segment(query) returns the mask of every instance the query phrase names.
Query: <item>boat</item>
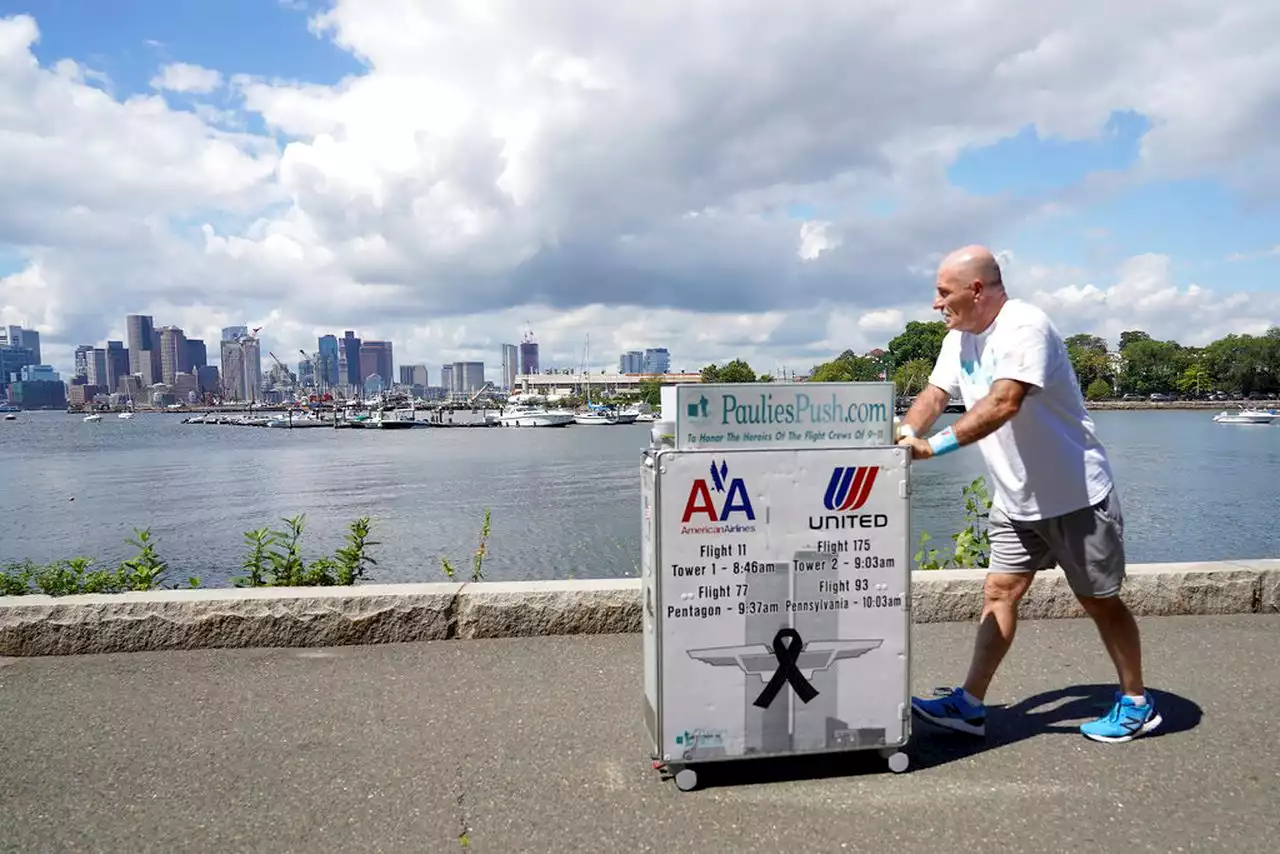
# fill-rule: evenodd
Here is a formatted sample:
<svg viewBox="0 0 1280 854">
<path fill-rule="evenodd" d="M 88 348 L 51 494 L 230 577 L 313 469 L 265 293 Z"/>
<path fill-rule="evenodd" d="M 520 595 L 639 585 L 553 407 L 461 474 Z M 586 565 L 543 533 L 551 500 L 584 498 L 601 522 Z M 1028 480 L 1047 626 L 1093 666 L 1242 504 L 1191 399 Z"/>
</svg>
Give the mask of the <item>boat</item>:
<svg viewBox="0 0 1280 854">
<path fill-rule="evenodd" d="M 635 423 L 639 415 L 638 411 L 619 411 L 613 405 L 591 401 L 591 390 L 589 362 L 590 354 L 589 334 L 585 343 L 582 369 L 586 411 L 575 412 L 573 417 L 576 424 L 585 425 L 614 425 Z"/>
<path fill-rule="evenodd" d="M 391 408 L 378 411 L 377 415 L 372 420 L 372 426 L 382 429 L 404 429 L 413 428 L 416 424 L 416 414 L 413 408 Z"/>
<path fill-rule="evenodd" d="M 100 422 L 102 418 L 101 414 L 94 413 L 84 417 L 83 421 L 87 423 L 93 423 Z"/>
<path fill-rule="evenodd" d="M 506 406 L 497 419 L 500 425 L 508 427 L 562 427 L 574 422 L 575 415 L 570 412 L 548 410 L 543 407 L 528 405 Z"/>
<path fill-rule="evenodd" d="M 134 418 L 134 413 L 130 411 L 125 411 L 119 413 L 117 417 L 123 420 L 128 420 Z"/>
<path fill-rule="evenodd" d="M 1265 410 L 1247 409 L 1243 408 L 1236 412 L 1222 411 L 1213 417 L 1213 422 L 1228 424 L 1267 425 L 1272 423 L 1279 417 L 1276 413 Z"/>
<path fill-rule="evenodd" d="M 575 424 L 590 425 L 614 425 L 635 423 L 639 417 L 639 413 L 633 412 L 620 412 L 608 405 L 587 403 L 588 411 L 575 413 L 574 420 Z"/>
<path fill-rule="evenodd" d="M 15 413 L 6 411 L 3 417 L 3 421 L 16 421 L 17 417 Z"/>
</svg>

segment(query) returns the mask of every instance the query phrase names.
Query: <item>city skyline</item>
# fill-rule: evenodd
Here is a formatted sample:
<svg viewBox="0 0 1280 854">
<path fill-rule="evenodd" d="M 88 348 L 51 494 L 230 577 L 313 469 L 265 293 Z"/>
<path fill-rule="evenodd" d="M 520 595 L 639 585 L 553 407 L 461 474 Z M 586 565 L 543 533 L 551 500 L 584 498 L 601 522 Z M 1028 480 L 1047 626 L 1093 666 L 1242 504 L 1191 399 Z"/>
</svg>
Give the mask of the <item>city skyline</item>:
<svg viewBox="0 0 1280 854">
<path fill-rule="evenodd" d="M 9 70 L 0 108 L 15 119 L 1 136 L 0 323 L 38 331 L 45 362 L 69 374 L 78 344 L 126 339 L 125 313 L 146 314 L 210 345 L 222 326 L 264 327 L 262 344 L 282 358 L 346 328 L 394 344 L 395 358 L 433 366 L 483 359 L 490 381 L 502 379 L 501 344 L 516 344 L 526 323 L 537 331 L 543 365 L 574 366 L 589 335 L 595 368 L 611 367 L 625 352 L 670 346 L 676 371 L 741 357 L 756 365 L 805 371 L 845 349 L 870 350 L 911 319 L 931 320 L 933 268 L 942 252 L 976 240 L 1000 252 L 1010 293 L 1046 307 L 1064 336 L 1083 331 L 1114 341 L 1127 328 L 1197 346 L 1231 332 L 1260 334 L 1280 312 L 1280 220 L 1269 189 L 1280 179 L 1270 75 L 1253 72 L 1280 59 L 1280 23 L 1260 0 L 1214 6 L 1130 7 L 1060 1 L 1045 15 L 1010 0 L 979 0 L 940 20 L 932 5 L 870 6 L 815 0 L 804 17 L 762 0 L 653 8 L 622 0 L 583 23 L 572 0 L 528 4 L 494 0 L 480 29 L 461 7 L 406 2 L 400 15 L 355 2 L 255 4 L 237 27 L 217 10 L 143 0 L 110 17 L 91 0 L 71 0 L 0 19 L 0 61 Z M 1178 64 L 1167 61 L 1167 44 L 1185 47 Z M 648 38 L 628 38 L 641 14 Z M 946 48 L 972 37 L 980 50 Z"/>
</svg>

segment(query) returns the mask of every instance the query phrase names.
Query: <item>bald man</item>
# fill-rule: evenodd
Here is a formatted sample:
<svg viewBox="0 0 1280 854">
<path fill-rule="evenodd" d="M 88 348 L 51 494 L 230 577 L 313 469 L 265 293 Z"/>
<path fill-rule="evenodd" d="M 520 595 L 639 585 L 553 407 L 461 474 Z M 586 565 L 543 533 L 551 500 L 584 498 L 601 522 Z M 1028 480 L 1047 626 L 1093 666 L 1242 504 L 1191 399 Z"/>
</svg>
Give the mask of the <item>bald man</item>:
<svg viewBox="0 0 1280 854">
<path fill-rule="evenodd" d="M 977 443 L 994 485 L 989 525 L 991 553 L 984 589 L 984 605 L 970 668 L 963 685 L 934 700 L 912 699 L 913 712 L 932 723 L 964 733 L 985 735 L 984 696 L 1015 635 L 1017 606 L 1038 570 L 1059 566 L 1086 613 L 1093 619 L 1117 671 L 1120 687 L 1109 714 L 1080 726 L 1084 736 L 1099 742 L 1126 742 L 1157 729 L 1162 720 L 1143 684 L 1140 636 L 1135 620 L 1118 595 L 1125 575 L 1122 513 L 1106 453 L 1086 408 L 1063 341 L 1048 317 L 1033 305 L 1007 296 L 997 260 L 987 248 L 969 245 L 950 254 L 938 267 L 934 308 L 943 313 L 948 330 L 928 385 L 904 417 L 900 444 L 910 445 L 914 460 L 925 460 Z M 952 397 L 962 397 L 968 411 L 955 423 L 925 439 L 919 437 L 932 426 Z"/>
</svg>

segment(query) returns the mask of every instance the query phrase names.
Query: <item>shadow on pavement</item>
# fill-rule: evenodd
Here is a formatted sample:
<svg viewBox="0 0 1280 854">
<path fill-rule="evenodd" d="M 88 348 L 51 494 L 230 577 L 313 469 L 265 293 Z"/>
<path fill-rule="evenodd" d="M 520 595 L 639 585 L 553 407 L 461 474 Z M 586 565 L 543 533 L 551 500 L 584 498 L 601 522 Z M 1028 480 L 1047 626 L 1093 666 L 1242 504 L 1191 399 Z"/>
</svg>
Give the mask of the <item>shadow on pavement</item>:
<svg viewBox="0 0 1280 854">
<path fill-rule="evenodd" d="M 908 774 L 940 766 L 1039 736 L 1058 734 L 1084 739 L 1077 728 L 1081 722 L 1103 715 L 1114 701 L 1115 685 L 1087 684 L 1036 694 L 1010 706 L 990 705 L 985 737 L 975 737 L 942 729 L 914 717 L 912 724 L 912 737 L 905 750 L 911 759 Z M 877 750 L 855 751 L 696 765 L 698 789 L 892 773 Z M 1164 721 L 1157 731 L 1142 738 L 1154 738 L 1189 731 L 1200 724 L 1203 709 L 1192 700 L 1167 692 L 1148 688 Z"/>
<path fill-rule="evenodd" d="M 1034 695 L 1010 706 L 989 705 L 985 737 L 975 737 L 953 732 L 915 718 L 913 722 L 913 736 L 907 750 L 911 757 L 913 771 L 935 767 L 1042 735 L 1061 734 L 1085 740 L 1079 731 L 1079 724 L 1106 713 L 1114 701 L 1115 687 L 1114 683 L 1078 685 Z M 1164 722 L 1156 731 L 1141 738 L 1150 739 L 1188 731 L 1199 725 L 1202 717 L 1202 708 L 1192 700 L 1169 692 L 1147 688 Z"/>
</svg>

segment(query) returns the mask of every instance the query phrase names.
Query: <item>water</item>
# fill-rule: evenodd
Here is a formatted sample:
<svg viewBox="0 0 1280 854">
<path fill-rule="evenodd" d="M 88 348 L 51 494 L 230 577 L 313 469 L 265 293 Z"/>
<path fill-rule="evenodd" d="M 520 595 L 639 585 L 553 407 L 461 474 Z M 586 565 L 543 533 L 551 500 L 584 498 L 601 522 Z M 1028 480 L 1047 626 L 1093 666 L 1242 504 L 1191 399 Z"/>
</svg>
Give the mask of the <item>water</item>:
<svg viewBox="0 0 1280 854">
<path fill-rule="evenodd" d="M 312 558 L 337 548 L 346 525 L 361 514 L 373 517 L 377 581 L 441 581 L 440 555 L 468 567 L 485 508 L 492 508 L 492 531 L 484 574 L 494 580 L 635 576 L 638 548 L 638 463 L 650 426 L 516 430 L 506 429 L 296 431 L 182 424 L 180 415 L 141 414 L 129 422 L 109 416 L 96 425 L 64 413 L 21 413 L 17 422 L 0 422 L 0 563 L 25 558 L 47 561 L 85 553 L 114 563 L 131 553 L 124 541 L 134 526 L 150 527 L 176 579 L 198 574 L 206 586 L 226 584 L 244 558 L 243 532 L 306 512 L 305 553 Z M 1095 412 L 1122 491 L 1129 558 L 1132 563 L 1280 557 L 1275 517 L 1280 491 L 1280 428 L 1214 425 L 1209 412 Z M 985 470 L 975 449 L 916 465 L 912 537 L 927 528 L 939 543 L 963 523 L 962 487 Z"/>
</svg>

